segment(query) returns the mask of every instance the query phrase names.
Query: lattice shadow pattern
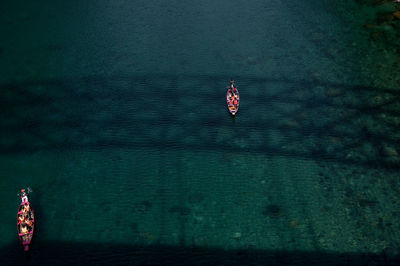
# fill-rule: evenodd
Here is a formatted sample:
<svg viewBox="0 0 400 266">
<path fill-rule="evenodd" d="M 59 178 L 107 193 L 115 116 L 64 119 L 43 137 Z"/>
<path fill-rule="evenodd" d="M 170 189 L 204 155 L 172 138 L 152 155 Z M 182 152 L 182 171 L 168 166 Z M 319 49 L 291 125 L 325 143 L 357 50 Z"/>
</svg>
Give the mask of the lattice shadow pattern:
<svg viewBox="0 0 400 266">
<path fill-rule="evenodd" d="M 8 83 L 0 85 L 1 142 L 0 149 L 2 153 L 33 152 L 40 150 L 128 148 L 132 149 L 141 147 L 169 149 L 212 150 L 259 153 L 274 155 L 329 160 L 372 167 L 399 168 L 398 143 L 400 136 L 397 132 L 400 124 L 399 113 L 399 97 L 396 90 L 361 86 L 353 86 L 313 80 L 294 80 L 269 78 L 237 77 L 241 91 L 242 101 L 238 117 L 232 120 L 226 110 L 224 95 L 227 77 L 217 76 L 129 76 L 91 77 Z"/>
</svg>

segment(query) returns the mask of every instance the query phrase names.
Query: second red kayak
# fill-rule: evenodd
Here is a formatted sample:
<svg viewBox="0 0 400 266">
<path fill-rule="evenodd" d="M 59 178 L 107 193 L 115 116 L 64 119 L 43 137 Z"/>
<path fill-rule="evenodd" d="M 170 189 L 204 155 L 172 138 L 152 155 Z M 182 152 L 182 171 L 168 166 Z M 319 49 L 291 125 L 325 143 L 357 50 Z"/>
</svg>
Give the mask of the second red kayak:
<svg viewBox="0 0 400 266">
<path fill-rule="evenodd" d="M 17 220 L 17 229 L 19 238 L 23 246 L 25 251 L 28 251 L 32 240 L 34 231 L 35 223 L 34 216 L 34 212 L 29 201 L 28 200 L 28 196 L 26 191 L 23 188 L 21 191 L 21 201 L 20 205 L 18 209 Z"/>
</svg>

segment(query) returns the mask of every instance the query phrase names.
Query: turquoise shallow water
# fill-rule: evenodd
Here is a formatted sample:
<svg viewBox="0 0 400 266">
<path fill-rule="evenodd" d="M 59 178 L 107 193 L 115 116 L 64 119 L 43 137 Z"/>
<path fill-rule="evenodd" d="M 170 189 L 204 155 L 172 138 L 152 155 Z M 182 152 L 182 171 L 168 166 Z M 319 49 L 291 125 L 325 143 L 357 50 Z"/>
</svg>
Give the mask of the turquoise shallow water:
<svg viewBox="0 0 400 266">
<path fill-rule="evenodd" d="M 362 30 L 349 22 L 358 8 L 357 4 L 326 1 L 312 4 L 308 1 L 293 3 L 254 1 L 184 3 L 177 1 L 112 1 L 99 1 L 95 4 L 40 2 L 21 7 L 14 4 L 1 4 L 7 15 L 1 16 L 0 69 L 3 74 L 0 78 L 0 186 L 1 194 L 0 261 L 6 264 L 24 263 L 41 264 L 194 264 L 285 264 L 391 263 L 398 258 L 399 237 L 398 128 L 398 88 L 383 84 L 372 86 L 362 60 L 368 45 Z M 24 186 L 32 187 L 31 201 L 36 212 L 37 230 L 30 255 L 26 258 L 17 240 L 15 218 L 19 200 L 15 193 Z M 241 94 L 240 110 L 236 118 L 230 117 L 225 104 L 225 87 L 231 77 L 235 79 Z"/>
</svg>

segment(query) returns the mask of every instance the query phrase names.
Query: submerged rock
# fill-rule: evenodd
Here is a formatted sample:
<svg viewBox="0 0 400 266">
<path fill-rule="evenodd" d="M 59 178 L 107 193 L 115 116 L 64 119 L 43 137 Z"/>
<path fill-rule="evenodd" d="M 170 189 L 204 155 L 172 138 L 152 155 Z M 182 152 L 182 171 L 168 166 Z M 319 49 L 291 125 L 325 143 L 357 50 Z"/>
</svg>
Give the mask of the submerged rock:
<svg viewBox="0 0 400 266">
<path fill-rule="evenodd" d="M 379 105 L 383 103 L 383 97 L 379 95 L 378 95 L 374 97 L 374 102 L 373 103 L 377 105 Z"/>
<path fill-rule="evenodd" d="M 251 65 L 255 65 L 258 64 L 258 61 L 256 57 L 248 56 L 247 59 L 247 64 Z"/>
<path fill-rule="evenodd" d="M 370 37 L 370 39 L 374 41 L 378 41 L 384 39 L 385 37 L 383 33 L 382 32 L 374 31 L 376 32 L 371 32 Z"/>
<path fill-rule="evenodd" d="M 156 240 L 157 238 L 153 233 L 149 232 L 141 232 L 139 235 L 141 239 L 149 243 L 150 243 Z"/>
<path fill-rule="evenodd" d="M 361 198 L 358 203 L 359 203 L 360 207 L 372 207 L 377 204 L 377 202 L 372 200 L 364 199 L 366 198 Z"/>
<path fill-rule="evenodd" d="M 376 28 L 377 26 L 378 25 L 367 23 L 369 24 L 365 24 L 364 27 L 365 28 L 369 30 L 372 30 Z"/>
<path fill-rule="evenodd" d="M 397 254 L 398 256 L 398 252 L 396 248 L 390 247 L 385 247 L 383 250 L 383 254 L 387 257 L 391 258 L 396 256 Z"/>
<path fill-rule="evenodd" d="M 316 33 L 312 33 L 310 37 L 311 37 L 312 41 L 313 40 L 319 41 L 324 39 L 324 35 L 322 33 L 314 32 Z"/>
<path fill-rule="evenodd" d="M 383 146 L 382 148 L 382 152 L 384 156 L 389 157 L 398 157 L 398 153 L 396 149 L 392 147 L 387 146 Z"/>
<path fill-rule="evenodd" d="M 199 193 L 194 193 L 190 195 L 188 199 L 189 203 L 193 204 L 197 204 L 202 202 L 205 198 L 203 194 Z"/>
<path fill-rule="evenodd" d="M 385 156 L 384 161 L 387 163 L 394 165 L 398 165 L 400 162 L 400 158 L 398 152 L 394 147 L 388 146 L 383 146 L 381 151 L 383 156 Z"/>
<path fill-rule="evenodd" d="M 290 227 L 292 228 L 296 228 L 299 222 L 299 220 L 300 219 L 296 218 L 290 221 Z"/>
<path fill-rule="evenodd" d="M 396 8 L 394 4 L 393 5 L 393 0 L 371 0 L 376 3 L 374 4 L 376 5 L 375 9 L 378 14 L 387 13 L 391 13 L 396 11 Z"/>
<path fill-rule="evenodd" d="M 282 216 L 283 214 L 281 209 L 280 206 L 273 204 L 271 204 L 266 206 L 262 213 L 263 215 L 272 218 L 278 218 Z"/>
<path fill-rule="evenodd" d="M 131 222 L 129 225 L 130 230 L 134 233 L 138 233 L 138 224 L 134 222 Z"/>
<path fill-rule="evenodd" d="M 153 204 L 149 201 L 142 201 L 136 205 L 135 208 L 136 211 L 141 213 L 145 213 L 149 211 L 151 209 L 152 205 Z"/>
<path fill-rule="evenodd" d="M 391 22 L 395 17 L 394 14 L 387 14 L 383 15 L 379 17 L 377 18 L 379 19 L 377 19 L 379 23 Z"/>
<path fill-rule="evenodd" d="M 289 128 L 295 128 L 299 127 L 299 123 L 297 121 L 293 120 L 287 120 L 282 122 L 282 127 Z"/>
<path fill-rule="evenodd" d="M 233 234 L 233 238 L 236 239 L 240 239 L 242 236 L 241 232 L 236 232 Z"/>
<path fill-rule="evenodd" d="M 343 94 L 343 91 L 341 89 L 335 88 L 331 88 L 325 91 L 325 95 L 331 97 L 335 97 L 339 96 Z"/>
<path fill-rule="evenodd" d="M 171 207 L 168 211 L 170 213 L 174 213 L 178 214 L 182 216 L 186 216 L 190 214 L 191 210 L 188 208 L 184 206 L 175 206 Z"/>
</svg>

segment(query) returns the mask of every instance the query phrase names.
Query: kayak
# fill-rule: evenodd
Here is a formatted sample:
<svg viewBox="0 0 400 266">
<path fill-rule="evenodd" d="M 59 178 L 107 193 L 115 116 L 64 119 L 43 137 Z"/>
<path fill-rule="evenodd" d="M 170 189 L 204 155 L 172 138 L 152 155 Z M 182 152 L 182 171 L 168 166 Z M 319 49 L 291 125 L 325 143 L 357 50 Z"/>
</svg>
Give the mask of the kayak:
<svg viewBox="0 0 400 266">
<path fill-rule="evenodd" d="M 34 210 L 33 210 L 29 201 L 27 195 L 24 190 L 22 190 L 21 197 L 21 201 L 20 205 L 18 209 L 17 218 L 17 229 L 19 238 L 23 246 L 25 251 L 29 251 L 29 247 L 31 243 L 33 236 L 35 225 L 34 214 Z"/>
<path fill-rule="evenodd" d="M 237 112 L 239 108 L 240 99 L 239 92 L 237 88 L 238 87 L 233 87 L 233 89 L 232 86 L 227 90 L 226 97 L 229 112 L 230 112 L 234 117 Z"/>
</svg>

